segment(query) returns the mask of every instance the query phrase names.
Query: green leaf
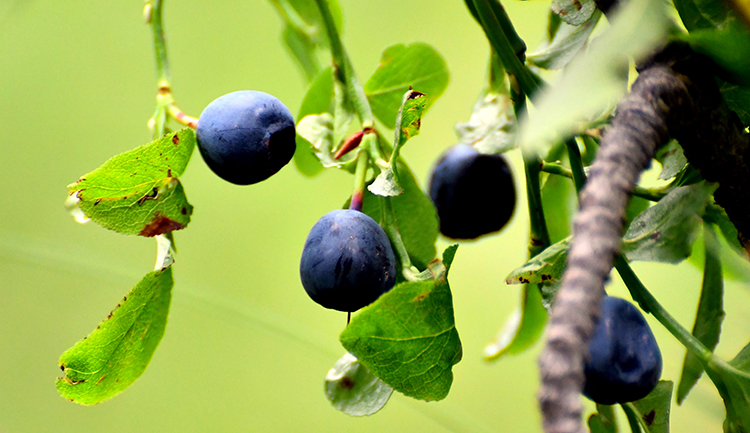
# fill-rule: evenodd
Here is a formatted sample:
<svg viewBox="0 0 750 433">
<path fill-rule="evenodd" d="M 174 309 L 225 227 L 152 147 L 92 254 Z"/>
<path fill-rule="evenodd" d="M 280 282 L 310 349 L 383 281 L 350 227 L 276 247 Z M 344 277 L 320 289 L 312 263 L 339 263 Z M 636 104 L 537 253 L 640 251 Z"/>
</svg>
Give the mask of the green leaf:
<svg viewBox="0 0 750 433">
<path fill-rule="evenodd" d="M 385 197 L 393 197 L 402 194 L 403 190 L 400 185 L 397 164 L 393 163 L 398 160 L 400 150 L 407 141 L 414 136 L 418 135 L 421 122 L 421 118 L 425 110 L 427 99 L 424 94 L 409 89 L 403 96 L 402 103 L 397 115 L 395 132 L 394 144 L 389 166 L 379 174 L 373 183 L 368 186 L 368 190 L 374 194 Z"/>
<path fill-rule="evenodd" d="M 320 62 L 317 55 L 317 51 L 318 47 L 307 37 L 305 33 L 299 31 L 293 26 L 286 24 L 282 32 L 282 39 L 292 56 L 303 71 L 308 82 L 312 81 L 320 72 L 321 68 Z"/>
<path fill-rule="evenodd" d="M 662 170 L 657 179 L 668 180 L 676 176 L 687 164 L 687 159 L 684 155 L 682 148 L 676 140 L 670 140 L 669 142 L 658 149 L 654 157 L 662 165 Z"/>
<path fill-rule="evenodd" d="M 554 218 L 547 218 L 547 227 L 551 242 L 557 242 L 569 236 L 571 232 L 571 221 L 577 207 L 577 194 L 573 182 L 570 180 L 561 176 L 548 175 L 541 190 L 543 211 L 545 215 L 554 215 Z"/>
<path fill-rule="evenodd" d="M 79 208 L 86 217 L 106 228 L 120 233 L 141 235 L 149 237 L 182 229 L 189 223 L 193 207 L 188 203 L 182 186 L 178 179 L 184 172 L 196 143 L 194 131 L 188 127 L 180 131 L 166 135 L 148 144 L 115 156 L 93 171 L 83 176 L 76 182 L 68 186 L 70 196 L 65 204 L 70 209 Z"/>
<path fill-rule="evenodd" d="M 447 396 L 453 379 L 452 366 L 459 362 L 462 356 L 461 344 L 454 320 L 452 297 L 447 277 L 456 246 L 451 246 L 443 253 L 445 272 L 432 281 L 407 282 L 399 284 L 356 315 L 339 337 L 344 348 L 356 356 L 370 371 L 396 390 L 410 397 L 429 401 L 440 400 Z"/>
<path fill-rule="evenodd" d="M 622 405 L 624 409 L 627 407 L 636 413 L 638 417 L 640 426 L 645 433 L 669 433 L 669 420 L 672 391 L 674 385 L 672 381 L 661 380 L 657 385 L 655 389 L 645 397 L 632 403 L 627 403 Z"/>
<path fill-rule="evenodd" d="M 650 207 L 651 203 L 650 201 L 640 197 L 636 196 L 631 196 L 626 209 L 625 217 L 627 226 L 639 216 L 643 212 Z"/>
<path fill-rule="evenodd" d="M 406 164 L 399 163 L 400 181 L 405 193 L 389 199 L 395 214 L 396 223 L 403 242 L 409 254 L 412 264 L 421 270 L 426 269 L 428 264 L 435 258 L 436 254 L 435 244 L 438 236 L 439 226 L 436 211 L 430 199 L 419 186 L 416 179 Z M 364 197 L 362 211 L 377 221 L 381 220 L 381 206 L 379 198 L 366 189 Z"/>
<path fill-rule="evenodd" d="M 735 112 L 739 117 L 743 125 L 747 126 L 750 125 L 750 87 L 742 87 L 722 81 L 721 80 L 720 91 L 729 108 Z"/>
<path fill-rule="evenodd" d="M 527 62 L 544 69 L 553 70 L 560 69 L 567 65 L 585 46 L 592 32 L 599 20 L 602 14 L 599 10 L 595 10 L 590 19 L 581 25 L 571 25 L 565 22 L 559 23 L 554 30 L 553 37 L 541 46 L 535 52 L 527 54 Z"/>
<path fill-rule="evenodd" d="M 680 38 L 688 42 L 693 50 L 711 58 L 715 64 L 719 66 L 721 70 L 717 73 L 721 78 L 732 83 L 750 87 L 750 31 L 739 19 L 734 18 L 729 20 L 721 27 L 717 29 L 704 29 L 692 31 Z"/>
<path fill-rule="evenodd" d="M 724 402 L 727 415 L 724 425 L 724 431 L 728 433 L 745 433 L 750 431 L 750 412 L 748 408 L 750 404 L 750 344 L 747 344 L 734 359 L 726 363 L 714 357 L 706 367 L 707 373 L 715 385 Z"/>
<path fill-rule="evenodd" d="M 701 29 L 717 28 L 723 26 L 729 17 L 729 9 L 724 3 L 713 0 L 673 0 L 674 5 L 677 10 L 684 25 L 690 31 Z"/>
<path fill-rule="evenodd" d="M 312 114 L 332 113 L 334 110 L 333 100 L 334 102 L 333 73 L 332 68 L 329 67 L 322 71 L 309 86 L 301 105 L 297 118 L 301 120 L 305 117 Z M 315 176 L 323 170 L 323 166 L 315 154 L 315 150 L 310 142 L 300 136 L 298 131 L 296 138 L 296 148 L 294 156 L 295 165 L 301 173 L 309 177 Z"/>
<path fill-rule="evenodd" d="M 572 61 L 559 81 L 553 86 L 549 86 L 534 99 L 535 111 L 531 112 L 527 120 L 521 120 L 520 143 L 543 158 L 552 144 L 579 131 L 586 126 L 580 124 L 601 115 L 603 111 L 608 110 L 627 90 L 628 57 L 639 59 L 651 52 L 658 44 L 662 44 L 671 21 L 666 16 L 665 3 L 649 0 L 633 0 L 624 3 L 611 21 L 612 25 L 599 37 L 590 44 L 588 49 Z"/>
<path fill-rule="evenodd" d="M 325 380 L 326 395 L 330 403 L 337 409 L 351 416 L 368 416 L 377 412 L 385 406 L 394 390 L 379 378 L 371 373 L 353 354 L 347 353 L 340 359 L 328 373 Z"/>
<path fill-rule="evenodd" d="M 579 26 L 590 20 L 597 10 L 596 4 L 594 0 L 552 0 L 551 10 L 560 16 L 561 19 L 566 23 L 572 26 Z"/>
<path fill-rule="evenodd" d="M 504 327 L 497 336 L 494 342 L 486 346 L 483 353 L 485 360 L 489 361 L 494 360 L 506 354 L 515 354 L 523 352 L 532 346 L 542 336 L 548 317 L 547 311 L 542 303 L 542 296 L 539 289 L 536 285 L 528 284 L 523 287 L 521 305 L 510 317 Z"/>
<path fill-rule="evenodd" d="M 617 433 L 618 431 L 615 413 L 614 412 L 614 406 L 610 405 L 603 405 L 597 404 L 597 413 L 592 414 L 589 418 L 588 421 L 589 428 L 591 433 Z"/>
<path fill-rule="evenodd" d="M 425 107 L 425 112 L 440 97 L 447 87 L 449 76 L 446 62 L 438 52 L 428 44 L 420 43 L 412 43 L 408 45 L 399 44 L 388 47 L 382 54 L 380 64 L 375 72 L 365 84 L 364 89 L 374 114 L 388 129 L 395 129 L 397 111 L 401 103 L 403 94 L 411 88 L 430 97 Z"/>
<path fill-rule="evenodd" d="M 694 184 L 694 185 L 679 187 L 674 189 L 657 203 L 644 211 L 631 223 L 623 238 L 622 251 L 629 260 L 635 260 L 677 263 L 688 257 L 692 250 L 692 244 L 696 240 L 705 209 L 716 186 L 705 183 Z"/>
<path fill-rule="evenodd" d="M 724 209 L 719 204 L 709 204 L 703 219 L 718 226 L 725 240 L 746 259 L 746 253 L 740 243 L 738 237 L 738 233 L 736 228 L 729 218 Z"/>
<path fill-rule="evenodd" d="M 306 116 L 299 121 L 296 130 L 298 135 L 311 144 L 315 157 L 319 160 L 323 167 L 333 167 L 344 168 L 345 164 L 350 161 L 355 157 L 356 153 L 351 153 L 339 159 L 334 158 L 335 153 L 334 124 L 334 117 L 328 112 L 316 115 L 312 114 Z"/>
<path fill-rule="evenodd" d="M 720 244 L 710 224 L 704 224 L 705 261 L 702 288 L 695 321 L 692 333 L 708 350 L 713 351 L 718 342 L 721 331 L 721 327 L 725 314 L 723 310 L 723 280 L 720 256 Z M 682 403 L 692 387 L 696 384 L 704 369 L 700 359 L 689 350 L 684 358 L 682 373 L 678 388 L 676 400 L 678 404 Z"/>
<path fill-rule="evenodd" d="M 495 154 L 509 151 L 517 147 L 517 123 L 512 103 L 508 95 L 487 90 L 475 104 L 469 121 L 464 123 L 458 123 L 455 128 L 460 142 L 466 144 L 474 146 L 477 151 L 484 154 Z"/>
<path fill-rule="evenodd" d="M 567 259 L 567 254 L 571 238 L 569 237 L 551 245 L 520 267 L 512 271 L 506 278 L 506 284 L 539 284 L 546 283 L 550 284 L 559 281 L 564 271 Z"/>
<path fill-rule="evenodd" d="M 65 374 L 56 383 L 59 393 L 65 398 L 83 405 L 97 404 L 115 396 L 132 384 L 146 369 L 165 331 L 173 284 L 172 271 L 170 267 L 147 274 L 123 299 L 101 324 L 91 333 L 61 355 L 59 365 Z"/>
</svg>

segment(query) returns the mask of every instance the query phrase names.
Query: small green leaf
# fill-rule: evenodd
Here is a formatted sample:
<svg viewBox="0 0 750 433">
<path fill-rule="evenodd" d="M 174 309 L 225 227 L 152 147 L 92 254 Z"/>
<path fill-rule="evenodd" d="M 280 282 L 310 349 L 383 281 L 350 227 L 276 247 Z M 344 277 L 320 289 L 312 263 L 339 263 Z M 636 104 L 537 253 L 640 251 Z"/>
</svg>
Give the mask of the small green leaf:
<svg viewBox="0 0 750 433">
<path fill-rule="evenodd" d="M 553 70 L 559 69 L 565 66 L 583 49 L 587 42 L 589 37 L 602 15 L 600 11 L 596 10 L 588 21 L 580 25 L 571 25 L 565 22 L 560 23 L 554 30 L 554 36 L 534 52 L 527 55 L 527 60 L 529 63 L 544 69 Z"/>
<path fill-rule="evenodd" d="M 374 194 L 385 197 L 392 197 L 397 196 L 403 193 L 403 189 L 400 185 L 397 167 L 393 162 L 398 160 L 401 147 L 412 137 L 418 135 L 421 122 L 421 117 L 425 110 L 427 99 L 425 95 L 419 92 L 412 90 L 408 90 L 403 96 L 402 103 L 397 115 L 395 132 L 394 144 L 389 166 L 379 174 L 373 183 L 368 186 L 368 190 Z"/>
<path fill-rule="evenodd" d="M 662 146 L 657 150 L 654 158 L 662 165 L 662 170 L 657 179 L 668 180 L 674 177 L 684 168 L 687 163 L 687 159 L 684 155 L 682 148 L 676 140 L 670 140 L 668 143 Z"/>
<path fill-rule="evenodd" d="M 406 164 L 399 163 L 398 170 L 400 174 L 400 180 L 404 193 L 396 197 L 389 198 L 393 208 L 398 229 L 413 265 L 422 270 L 426 269 L 428 264 L 435 258 L 436 254 L 435 244 L 438 236 L 439 226 L 436 211 L 430 199 L 419 186 L 416 179 Z M 380 199 L 366 189 L 364 197 L 362 211 L 377 221 L 381 220 L 381 210 Z"/>
<path fill-rule="evenodd" d="M 504 327 L 497 336 L 494 342 L 486 346 L 483 353 L 485 360 L 489 361 L 494 360 L 505 354 L 515 354 L 523 352 L 532 346 L 542 336 L 548 317 L 547 311 L 542 303 L 542 296 L 537 285 L 528 284 L 523 287 L 522 293 L 521 308 L 517 309 L 509 318 Z"/>
<path fill-rule="evenodd" d="M 588 421 L 589 428 L 591 433 L 617 433 L 618 431 L 614 410 L 614 406 L 597 404 L 597 413 L 592 414 L 589 418 Z"/>
<path fill-rule="evenodd" d="M 452 296 L 447 279 L 447 275 L 456 246 L 451 246 L 443 253 L 445 272 L 433 281 L 407 282 L 399 284 L 356 315 L 339 337 L 344 348 L 356 356 L 373 374 L 398 391 L 410 397 L 429 401 L 445 399 L 449 391 L 453 380 L 452 366 L 459 362 L 462 356 L 461 344 L 454 320 Z"/>
<path fill-rule="evenodd" d="M 475 104 L 469 121 L 464 123 L 458 123 L 455 128 L 460 142 L 466 144 L 474 146 L 477 151 L 484 154 L 495 154 L 509 151 L 517 147 L 517 122 L 512 103 L 508 95 L 487 91 Z"/>
<path fill-rule="evenodd" d="M 172 271 L 171 267 L 149 273 L 131 290 L 101 324 L 90 334 L 61 355 L 59 365 L 65 375 L 57 380 L 57 390 L 65 398 L 83 405 L 97 404 L 115 396 L 132 384 L 146 369 L 165 331 L 173 284 Z"/>
<path fill-rule="evenodd" d="M 656 204 L 642 212 L 630 225 L 623 238 L 622 251 L 629 260 L 636 260 L 677 263 L 688 257 L 692 250 L 692 244 L 697 238 L 703 215 L 716 185 L 704 183 L 680 187 L 671 191 Z"/>
<path fill-rule="evenodd" d="M 337 409 L 351 416 L 368 416 L 377 412 L 385 406 L 394 390 L 379 378 L 371 373 L 353 354 L 347 353 L 340 359 L 328 373 L 325 380 L 326 395 L 330 403 Z"/>
<path fill-rule="evenodd" d="M 721 331 L 721 327 L 725 314 L 723 310 L 723 280 L 720 256 L 720 244 L 710 224 L 704 224 L 705 264 L 701 294 L 692 333 L 708 350 L 713 351 L 718 342 Z M 678 387 L 676 400 L 678 404 L 682 403 L 692 387 L 696 384 L 703 372 L 704 368 L 698 357 L 693 352 L 687 351 L 684 361 L 681 378 Z"/>
<path fill-rule="evenodd" d="M 306 115 L 298 124 L 296 129 L 298 135 L 311 144 L 315 155 L 323 167 L 337 167 L 342 168 L 346 162 L 350 161 L 354 156 L 350 154 L 338 159 L 334 159 L 335 150 L 334 133 L 334 117 L 329 113 L 316 114 Z"/>
<path fill-rule="evenodd" d="M 528 119 L 520 124 L 520 144 L 542 157 L 546 155 L 551 145 L 587 126 L 580 122 L 587 122 L 608 111 L 627 90 L 628 57 L 639 59 L 651 52 L 657 44 L 662 44 L 671 22 L 667 17 L 664 3 L 647 0 L 632 0 L 623 4 L 611 21 L 612 25 L 583 52 L 569 64 L 561 78 L 555 85 L 547 87 L 534 101 L 535 111 L 530 113 Z"/>
<path fill-rule="evenodd" d="M 196 143 L 194 131 L 188 127 L 180 131 L 166 135 L 148 144 L 115 156 L 93 171 L 83 176 L 76 182 L 68 186 L 70 196 L 66 202 L 68 209 L 79 208 L 86 217 L 106 228 L 125 234 L 133 234 L 150 237 L 182 229 L 189 223 L 193 207 L 188 203 L 178 177 L 182 175 L 189 161 Z"/>
<path fill-rule="evenodd" d="M 560 16 L 561 19 L 566 23 L 572 26 L 579 26 L 590 20 L 597 10 L 596 4 L 594 0 L 552 0 L 551 10 Z"/>
<path fill-rule="evenodd" d="M 571 238 L 569 237 L 551 245 L 520 267 L 512 271 L 506 278 L 506 284 L 539 284 L 546 283 L 550 284 L 559 281 L 564 271 L 567 259 L 567 254 Z"/>
<path fill-rule="evenodd" d="M 402 101 L 402 96 L 411 88 L 419 92 L 429 95 L 429 100 L 424 109 L 427 110 L 440 97 L 447 87 L 449 76 L 446 62 L 438 52 L 428 44 L 420 43 L 413 43 L 408 45 L 400 44 L 388 47 L 383 53 L 378 68 L 366 83 L 364 89 L 374 114 L 388 129 L 395 129 L 396 119 L 396 114 Z"/>
<path fill-rule="evenodd" d="M 747 127 L 750 123 L 750 87 L 742 87 L 722 81 L 721 80 L 720 91 L 729 108 L 735 112 L 739 117 L 743 125 Z"/>
<path fill-rule="evenodd" d="M 554 218 L 547 218 L 547 227 L 551 242 L 555 243 L 569 236 L 571 232 L 571 221 L 577 207 L 577 194 L 573 182 L 570 180 L 561 176 L 547 175 L 547 179 L 545 180 L 541 191 L 543 211 L 545 215 L 554 215 Z"/>
<path fill-rule="evenodd" d="M 657 385 L 655 389 L 645 397 L 632 403 L 623 404 L 623 408 L 628 407 L 636 413 L 639 419 L 640 426 L 645 433 L 669 433 L 669 421 L 672 391 L 674 386 L 672 381 L 661 380 Z"/>
<path fill-rule="evenodd" d="M 298 113 L 297 119 L 301 120 L 305 117 L 312 114 L 331 113 L 335 110 L 333 103 L 334 99 L 333 76 L 332 68 L 329 67 L 322 71 L 314 80 L 308 88 Z M 296 139 L 296 148 L 294 156 L 295 165 L 301 173 L 309 177 L 313 177 L 322 171 L 323 167 L 320 161 L 315 154 L 315 150 L 310 142 L 300 136 L 298 131 Z"/>
</svg>

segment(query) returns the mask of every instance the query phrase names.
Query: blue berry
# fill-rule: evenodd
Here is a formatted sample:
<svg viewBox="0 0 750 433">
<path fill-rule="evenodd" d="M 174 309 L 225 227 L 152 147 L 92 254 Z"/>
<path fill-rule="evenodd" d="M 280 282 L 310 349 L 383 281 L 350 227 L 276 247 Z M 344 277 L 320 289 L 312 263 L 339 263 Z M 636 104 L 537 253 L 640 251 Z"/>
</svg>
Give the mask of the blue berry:
<svg viewBox="0 0 750 433">
<path fill-rule="evenodd" d="M 648 395 L 657 385 L 662 372 L 662 359 L 659 347 L 649 326 L 638 308 L 624 299 L 605 296 L 602 306 L 602 315 L 595 330 L 589 349 L 589 357 L 584 367 L 585 381 L 584 394 L 596 403 L 608 405 L 636 401 Z"/>
<path fill-rule="evenodd" d="M 429 183 L 429 194 L 436 208 L 440 223 L 440 232 L 447 237 L 457 239 L 474 239 L 483 235 L 498 231 L 505 226 L 513 214 L 516 198 L 513 176 L 504 156 L 498 154 L 494 155 L 480 154 L 470 145 L 460 144 L 449 149 L 439 158 L 432 171 Z"/>
<path fill-rule="evenodd" d="M 292 159 L 295 149 L 295 124 L 292 114 L 284 104 L 272 95 L 257 91 L 238 91 L 223 96 L 210 103 L 201 114 L 196 131 L 197 142 L 200 152 L 208 166 L 220 177 L 232 183 L 243 185 L 253 184 L 265 180 L 277 172 Z"/>
<path fill-rule="evenodd" d="M 379 296 L 392 288 L 396 277 L 395 258 L 386 233 L 372 218 L 363 213 L 353 210 L 333 210 L 318 220 L 311 230 L 305 243 L 300 264 L 300 273 L 302 284 L 308 295 L 317 303 L 327 308 L 342 311 L 353 312 L 375 301 Z"/>
</svg>

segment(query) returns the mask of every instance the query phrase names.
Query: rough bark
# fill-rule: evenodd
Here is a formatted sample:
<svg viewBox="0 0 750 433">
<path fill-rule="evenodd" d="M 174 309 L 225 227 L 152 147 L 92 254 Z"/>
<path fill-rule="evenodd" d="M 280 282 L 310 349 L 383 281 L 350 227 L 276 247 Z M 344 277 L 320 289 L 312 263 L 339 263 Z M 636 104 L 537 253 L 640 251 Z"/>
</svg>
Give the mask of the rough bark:
<svg viewBox="0 0 750 433">
<path fill-rule="evenodd" d="M 682 124 L 681 119 L 694 119 L 694 102 L 691 96 L 694 85 L 687 76 L 680 74 L 673 68 L 676 62 L 666 55 L 656 59 L 641 71 L 629 94 L 618 106 L 615 117 L 604 136 L 596 159 L 591 168 L 589 180 L 581 193 L 579 211 L 574 220 L 573 237 L 568 255 L 568 263 L 552 311 L 548 329 L 546 346 L 539 359 L 539 364 L 542 384 L 539 396 L 545 431 L 549 433 L 583 433 L 581 393 L 584 380 L 583 367 L 588 345 L 600 313 L 604 282 L 608 277 L 621 244 L 623 217 L 629 196 L 641 173 L 649 165 L 655 149 L 669 139 L 669 131 Z"/>
</svg>

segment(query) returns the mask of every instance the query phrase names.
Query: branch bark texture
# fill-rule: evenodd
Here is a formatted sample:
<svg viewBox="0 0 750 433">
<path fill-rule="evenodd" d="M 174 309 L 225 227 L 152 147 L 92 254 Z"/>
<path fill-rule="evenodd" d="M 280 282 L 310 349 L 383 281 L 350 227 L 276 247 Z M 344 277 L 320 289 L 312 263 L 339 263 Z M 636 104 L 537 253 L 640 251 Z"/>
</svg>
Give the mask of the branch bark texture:
<svg viewBox="0 0 750 433">
<path fill-rule="evenodd" d="M 642 170 L 648 166 L 656 148 L 668 141 L 671 131 L 686 118 L 695 118 L 692 114 L 694 103 L 691 97 L 692 84 L 689 78 L 673 70 L 674 60 L 656 60 L 641 71 L 628 96 L 619 104 L 614 118 L 604 137 L 586 185 L 581 192 L 578 215 L 574 218 L 573 237 L 568 256 L 568 263 L 553 307 L 549 324 L 546 345 L 539 359 L 539 365 L 542 385 L 538 396 L 543 415 L 544 430 L 548 433 L 582 433 L 587 431 L 583 425 L 581 396 L 584 380 L 583 366 L 589 343 L 600 314 L 604 286 L 620 248 L 624 213 L 629 198 Z"/>
</svg>

